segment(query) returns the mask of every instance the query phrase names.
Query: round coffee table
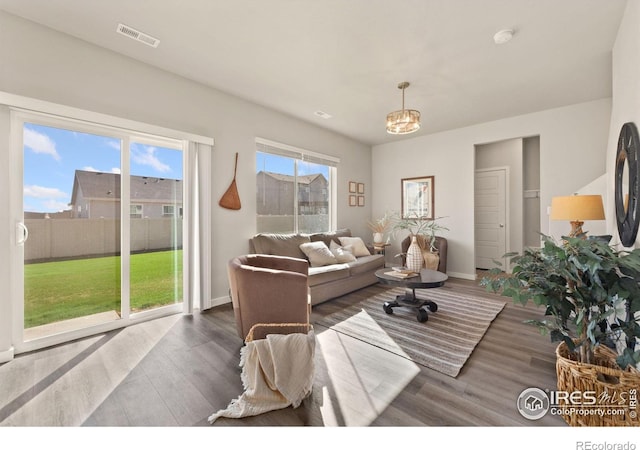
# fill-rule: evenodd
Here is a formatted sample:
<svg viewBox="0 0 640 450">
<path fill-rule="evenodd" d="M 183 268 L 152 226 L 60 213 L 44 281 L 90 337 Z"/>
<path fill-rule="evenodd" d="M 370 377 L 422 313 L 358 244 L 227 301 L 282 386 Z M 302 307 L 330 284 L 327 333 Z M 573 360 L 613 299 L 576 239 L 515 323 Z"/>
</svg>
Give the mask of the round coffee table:
<svg viewBox="0 0 640 450">
<path fill-rule="evenodd" d="M 414 276 L 402 278 L 389 274 L 394 269 L 386 268 L 376 270 L 375 275 L 380 283 L 391 285 L 404 287 L 408 289 L 406 293 L 402 295 L 397 295 L 395 301 L 384 301 L 383 308 L 387 314 L 393 314 L 393 308 L 403 306 L 417 308 L 417 321 L 424 322 L 428 320 L 428 312 L 422 307 L 427 306 L 430 311 L 435 313 L 438 308 L 437 304 L 430 300 L 417 299 L 414 289 L 424 289 L 437 288 L 443 286 L 448 278 L 446 274 L 434 270 L 426 269 L 421 269 L 420 273 Z"/>
</svg>

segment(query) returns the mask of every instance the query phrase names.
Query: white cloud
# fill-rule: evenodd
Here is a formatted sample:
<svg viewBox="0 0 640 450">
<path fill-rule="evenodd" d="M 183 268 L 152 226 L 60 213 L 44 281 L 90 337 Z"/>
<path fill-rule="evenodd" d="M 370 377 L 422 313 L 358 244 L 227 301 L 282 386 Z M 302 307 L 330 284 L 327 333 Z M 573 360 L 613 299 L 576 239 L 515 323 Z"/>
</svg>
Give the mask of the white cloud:
<svg viewBox="0 0 640 450">
<path fill-rule="evenodd" d="M 29 197 L 45 199 L 52 199 L 67 198 L 68 194 L 56 188 L 50 188 L 34 185 L 23 186 L 25 187 L 23 193 L 25 197 Z"/>
<path fill-rule="evenodd" d="M 46 154 L 51 156 L 58 161 L 60 160 L 60 156 L 57 152 L 55 143 L 46 135 L 25 127 L 23 136 L 24 142 L 24 146 L 30 149 L 37 154 Z"/>
<path fill-rule="evenodd" d="M 111 169 L 111 173 L 115 174 L 119 174 L 121 173 L 121 169 L 117 167 L 115 167 Z"/>
<path fill-rule="evenodd" d="M 111 139 L 107 141 L 107 146 L 119 151 L 121 150 L 121 145 L 120 141 L 112 140 Z"/>
<path fill-rule="evenodd" d="M 155 155 L 157 149 L 154 147 L 148 146 L 141 149 L 131 148 L 131 157 L 133 161 L 138 164 L 143 165 L 149 166 L 162 173 L 169 172 L 171 167 L 166 164 L 161 162 Z"/>
<path fill-rule="evenodd" d="M 96 172 L 100 172 L 99 170 L 94 168 L 95 167 L 90 166 L 86 166 L 81 169 L 85 171 Z"/>
<path fill-rule="evenodd" d="M 42 202 L 47 211 L 63 211 L 69 209 L 69 205 L 67 203 L 61 202 L 51 199 Z"/>
</svg>

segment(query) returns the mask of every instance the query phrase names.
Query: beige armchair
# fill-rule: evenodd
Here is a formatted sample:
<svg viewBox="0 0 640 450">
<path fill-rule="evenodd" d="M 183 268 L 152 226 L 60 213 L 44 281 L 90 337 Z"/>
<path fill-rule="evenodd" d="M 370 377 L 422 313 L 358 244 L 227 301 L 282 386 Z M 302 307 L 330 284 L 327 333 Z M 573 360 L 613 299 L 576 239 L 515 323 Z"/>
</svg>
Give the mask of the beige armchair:
<svg viewBox="0 0 640 450">
<path fill-rule="evenodd" d="M 252 254 L 236 257 L 228 262 L 228 277 L 230 285 L 230 294 L 232 301 L 238 334 L 244 341 L 253 325 L 261 323 L 286 323 L 309 324 L 310 311 L 308 276 L 308 262 L 303 259 L 271 255 Z"/>
</svg>

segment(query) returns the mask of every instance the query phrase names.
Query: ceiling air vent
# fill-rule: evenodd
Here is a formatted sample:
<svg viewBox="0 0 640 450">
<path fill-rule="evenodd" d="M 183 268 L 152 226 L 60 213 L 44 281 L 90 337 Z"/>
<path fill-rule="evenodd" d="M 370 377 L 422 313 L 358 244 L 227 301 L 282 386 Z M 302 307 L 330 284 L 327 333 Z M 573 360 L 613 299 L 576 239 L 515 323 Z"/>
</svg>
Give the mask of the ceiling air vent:
<svg viewBox="0 0 640 450">
<path fill-rule="evenodd" d="M 120 23 L 117 28 L 117 32 L 130 38 L 136 40 L 152 47 L 157 48 L 159 44 L 160 40 L 151 36 L 134 29 L 126 25 Z"/>
<path fill-rule="evenodd" d="M 331 115 L 323 111 L 319 110 L 314 112 L 315 115 L 324 119 L 328 119 L 332 117 Z"/>
</svg>

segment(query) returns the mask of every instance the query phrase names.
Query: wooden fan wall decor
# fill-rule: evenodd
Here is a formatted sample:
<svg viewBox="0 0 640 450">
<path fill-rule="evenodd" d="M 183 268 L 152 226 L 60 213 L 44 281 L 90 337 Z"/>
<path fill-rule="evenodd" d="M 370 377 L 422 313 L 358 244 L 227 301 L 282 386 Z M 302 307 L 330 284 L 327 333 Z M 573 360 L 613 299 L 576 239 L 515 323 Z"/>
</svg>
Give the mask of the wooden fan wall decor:
<svg viewBox="0 0 640 450">
<path fill-rule="evenodd" d="M 230 185 L 219 201 L 219 205 L 224 208 L 233 210 L 237 210 L 241 209 L 241 203 L 238 192 L 236 182 L 236 178 L 238 158 L 238 153 L 236 152 L 234 172 L 233 179 Z"/>
</svg>

